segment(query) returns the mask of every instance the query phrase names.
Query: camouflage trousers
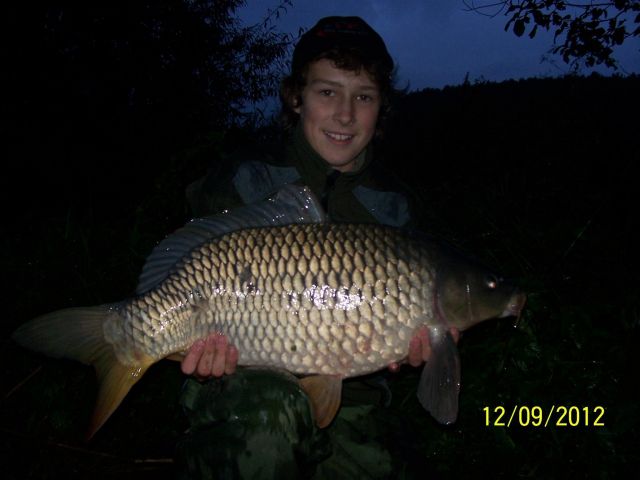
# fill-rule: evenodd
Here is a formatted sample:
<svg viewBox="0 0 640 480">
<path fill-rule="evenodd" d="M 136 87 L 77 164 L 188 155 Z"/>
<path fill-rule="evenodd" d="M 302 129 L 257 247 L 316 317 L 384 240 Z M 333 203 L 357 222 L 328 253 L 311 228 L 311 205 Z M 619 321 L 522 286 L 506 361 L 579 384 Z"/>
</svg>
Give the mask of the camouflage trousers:
<svg viewBox="0 0 640 480">
<path fill-rule="evenodd" d="M 353 479 L 424 478 L 424 470 L 410 459 L 418 457 L 401 433 L 410 421 L 389 414 L 388 409 L 380 406 L 381 393 L 356 383 L 352 389 L 345 381 L 343 404 L 336 418 L 328 428 L 320 430 L 314 424 L 307 398 L 293 378 L 287 374 L 264 370 L 242 369 L 233 375 L 210 381 L 203 384 L 191 379 L 186 382 L 181 402 L 190 424 L 190 429 L 179 442 L 176 455 L 181 478 L 244 479 Z M 363 397 L 369 397 L 369 403 L 362 403 Z M 421 475 L 413 474 L 420 469 Z"/>
</svg>

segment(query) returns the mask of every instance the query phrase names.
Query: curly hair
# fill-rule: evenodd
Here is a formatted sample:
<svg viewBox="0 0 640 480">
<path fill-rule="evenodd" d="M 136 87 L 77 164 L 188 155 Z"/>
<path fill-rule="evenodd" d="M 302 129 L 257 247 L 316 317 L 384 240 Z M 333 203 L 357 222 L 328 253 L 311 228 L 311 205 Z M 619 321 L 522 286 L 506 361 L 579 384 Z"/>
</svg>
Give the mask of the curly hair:
<svg viewBox="0 0 640 480">
<path fill-rule="evenodd" d="M 401 92 L 394 88 L 395 67 L 391 72 L 383 61 L 370 61 L 356 48 L 345 48 L 337 47 L 328 50 L 318 55 L 298 69 L 292 70 L 291 74 L 282 80 L 280 88 L 280 97 L 282 109 L 281 114 L 281 121 L 286 131 L 292 129 L 299 122 L 299 114 L 293 110 L 302 104 L 302 91 L 306 85 L 309 68 L 312 63 L 324 59 L 332 61 L 335 67 L 358 74 L 363 70 L 368 73 L 376 83 L 380 91 L 381 99 L 381 106 L 378 119 L 376 135 L 379 136 L 382 132 L 383 125 L 390 112 L 391 99 Z"/>
</svg>

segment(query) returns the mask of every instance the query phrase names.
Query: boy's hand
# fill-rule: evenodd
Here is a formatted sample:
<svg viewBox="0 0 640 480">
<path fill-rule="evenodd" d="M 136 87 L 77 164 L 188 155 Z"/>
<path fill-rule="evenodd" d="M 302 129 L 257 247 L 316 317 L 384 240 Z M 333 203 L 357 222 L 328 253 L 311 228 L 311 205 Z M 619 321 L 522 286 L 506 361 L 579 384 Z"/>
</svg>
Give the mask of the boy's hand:
<svg viewBox="0 0 640 480">
<path fill-rule="evenodd" d="M 212 377 L 220 377 L 225 374 L 231 374 L 235 372 L 238 359 L 238 351 L 233 345 L 229 345 L 225 336 L 214 332 L 204 339 L 198 340 L 190 347 L 181 363 L 181 368 L 182 372 L 188 375 L 193 375 L 197 378 L 202 380 Z"/>
</svg>

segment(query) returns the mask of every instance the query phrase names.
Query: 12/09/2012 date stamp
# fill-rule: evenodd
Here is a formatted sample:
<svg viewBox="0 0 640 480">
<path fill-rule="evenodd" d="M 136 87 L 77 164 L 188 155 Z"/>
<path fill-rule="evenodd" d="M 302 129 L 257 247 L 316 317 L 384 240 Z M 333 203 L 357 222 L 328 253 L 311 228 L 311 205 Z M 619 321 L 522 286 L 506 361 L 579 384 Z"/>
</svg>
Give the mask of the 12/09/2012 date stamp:
<svg viewBox="0 0 640 480">
<path fill-rule="evenodd" d="M 485 414 L 485 427 L 509 427 L 513 426 L 530 427 L 547 427 L 551 426 L 560 427 L 604 427 L 604 417 L 605 409 L 601 406 L 588 407 L 568 406 L 559 406 L 553 405 L 546 409 L 539 406 L 530 406 L 516 405 L 509 410 L 502 406 L 490 407 L 486 406 L 482 409 Z"/>
</svg>

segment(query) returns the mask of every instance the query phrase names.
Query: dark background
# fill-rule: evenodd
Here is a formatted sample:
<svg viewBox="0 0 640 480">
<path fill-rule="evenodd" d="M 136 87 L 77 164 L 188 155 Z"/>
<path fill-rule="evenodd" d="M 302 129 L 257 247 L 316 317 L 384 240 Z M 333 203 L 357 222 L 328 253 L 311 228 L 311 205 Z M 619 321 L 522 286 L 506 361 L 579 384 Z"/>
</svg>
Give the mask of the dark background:
<svg viewBox="0 0 640 480">
<path fill-rule="evenodd" d="M 1 455 L 3 468 L 11 478 L 59 478 L 172 477 L 174 445 L 187 424 L 176 402 L 184 379 L 175 363 L 163 362 L 151 368 L 89 445 L 81 441 L 97 390 L 92 369 L 70 362 L 49 360 L 19 349 L 7 338 L 18 325 L 39 314 L 65 307 L 117 301 L 132 294 L 143 261 L 157 241 L 189 219 L 183 189 L 211 168 L 222 173 L 229 169 L 222 154 L 247 141 L 269 136 L 241 106 L 275 90 L 278 70 L 264 67 L 282 62 L 291 39 L 278 36 L 267 27 L 249 32 L 228 19 L 234 2 L 216 2 L 216 14 L 204 13 L 207 2 L 196 2 L 189 8 L 166 1 L 153 6 L 118 4 L 35 6 L 28 12 L 11 9 L 4 108 L 7 120 L 2 180 L 4 214 L 2 258 L 5 312 L 2 323 Z M 637 264 L 637 165 L 640 155 L 637 124 L 640 77 L 596 76 L 477 83 L 411 92 L 398 100 L 382 146 L 387 167 L 393 169 L 419 199 L 418 222 L 422 228 L 442 236 L 520 280 L 530 297 L 516 329 L 510 320 L 488 322 L 468 331 L 460 343 L 463 378 L 459 421 L 452 427 L 437 426 L 414 399 L 418 373 L 408 370 L 393 380 L 394 408 L 413 413 L 416 427 L 410 438 L 419 444 L 425 461 L 445 479 L 487 474 L 497 478 L 555 478 L 571 475 L 586 478 L 616 478 L 638 465 L 638 394 L 634 384 L 639 334 Z M 552 406 L 605 407 L 601 428 L 590 425 L 533 427 L 486 427 L 484 407 L 540 406 L 547 413 Z"/>
</svg>

